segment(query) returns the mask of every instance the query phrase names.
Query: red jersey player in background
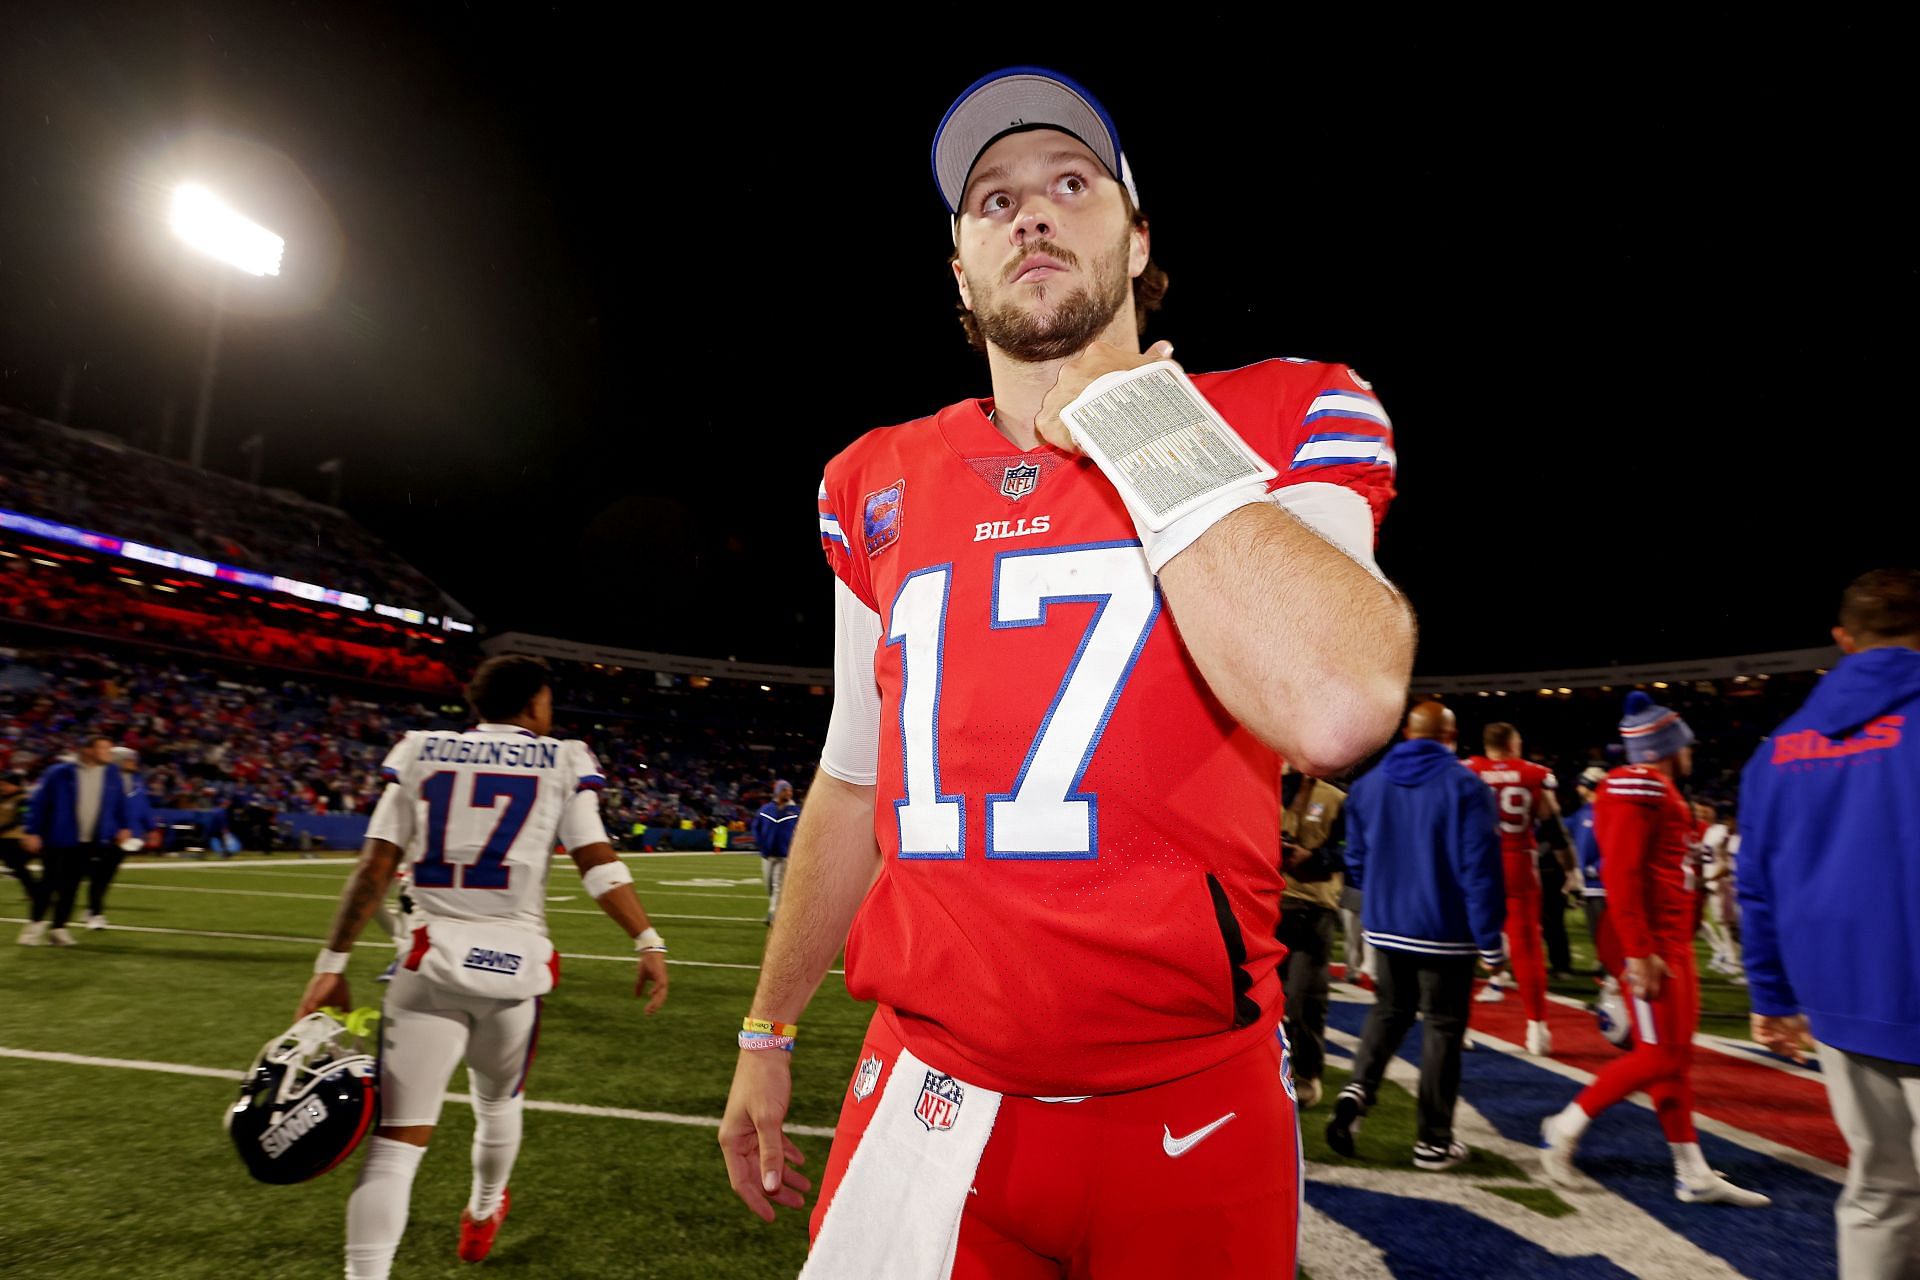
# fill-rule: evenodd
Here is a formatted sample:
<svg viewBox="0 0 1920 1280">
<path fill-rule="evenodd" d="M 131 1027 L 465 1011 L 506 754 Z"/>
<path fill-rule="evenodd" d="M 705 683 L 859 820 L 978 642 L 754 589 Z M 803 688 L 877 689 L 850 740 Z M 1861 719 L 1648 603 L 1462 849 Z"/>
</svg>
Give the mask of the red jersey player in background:
<svg viewBox="0 0 1920 1280">
<path fill-rule="evenodd" d="M 1751 1208 L 1769 1205 L 1769 1197 L 1737 1187 L 1705 1164 L 1693 1120 L 1690 1072 L 1700 995 L 1692 941 L 1696 929 L 1695 816 L 1676 783 L 1691 773 L 1693 733 L 1676 711 L 1654 704 L 1644 692 L 1629 694 L 1620 728 L 1630 764 L 1612 771 L 1601 785 L 1593 805 L 1608 904 L 1607 913 L 1624 952 L 1635 1039 L 1633 1050 L 1607 1066 L 1565 1110 L 1547 1119 L 1542 1126 L 1543 1170 L 1553 1182 L 1577 1186 L 1571 1158 L 1591 1118 L 1636 1091 L 1647 1091 L 1674 1157 L 1677 1198 L 1684 1202 L 1716 1202 Z"/>
<path fill-rule="evenodd" d="M 1496 800 L 1507 897 L 1506 935 L 1513 986 L 1518 989 L 1527 1020 L 1526 1050 L 1533 1055 L 1548 1055 L 1553 1051 L 1545 1014 L 1547 977 L 1541 926 L 1541 886 L 1536 857 L 1535 821 L 1560 818 L 1554 778 L 1544 766 L 1523 759 L 1521 735 L 1513 725 L 1501 722 L 1488 725 L 1483 732 L 1484 755 L 1469 758 L 1465 764 L 1491 788 Z M 1503 985 L 1497 976 L 1481 997 L 1499 999 Z"/>
<path fill-rule="evenodd" d="M 719 1139 L 736 1193 L 761 1217 L 804 1204 L 798 1151 L 782 1133 L 799 1017 L 844 942 L 848 990 L 879 1007 L 851 1074 L 815 1214 L 807 1277 L 967 1278 L 1294 1274 L 1300 1157 L 1279 1031 L 1279 762 L 1319 776 L 1352 764 L 1392 734 L 1403 706 L 1413 643 L 1410 611 L 1373 565 L 1374 531 L 1393 490 L 1390 426 L 1369 386 L 1342 366 L 1281 359 L 1188 381 L 1163 343 L 1140 355 L 1141 323 L 1165 287 L 1110 119 L 1084 89 L 1030 67 L 988 76 L 961 95 L 935 135 L 935 171 L 953 221 L 953 270 L 969 334 L 986 355 L 994 393 L 858 439 L 826 468 L 819 517 L 837 600 L 835 709 L 754 998 Z"/>
</svg>

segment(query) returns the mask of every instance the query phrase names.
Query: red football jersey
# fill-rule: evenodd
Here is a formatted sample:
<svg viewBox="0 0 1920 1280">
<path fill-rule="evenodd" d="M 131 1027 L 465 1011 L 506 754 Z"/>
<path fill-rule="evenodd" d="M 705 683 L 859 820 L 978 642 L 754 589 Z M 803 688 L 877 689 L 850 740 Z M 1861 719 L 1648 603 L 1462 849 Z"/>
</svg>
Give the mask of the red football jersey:
<svg viewBox="0 0 1920 1280">
<path fill-rule="evenodd" d="M 1601 784 L 1594 802 L 1595 833 L 1602 853 L 1601 872 L 1608 899 L 1608 914 L 1627 957 L 1688 950 L 1696 925 L 1692 864 L 1695 822 L 1691 809 L 1671 780 L 1659 770 L 1643 765 L 1630 765 L 1613 770 Z"/>
<path fill-rule="evenodd" d="M 1475 755 L 1464 763 L 1494 791 L 1498 812 L 1498 826 L 1503 854 L 1509 857 L 1530 856 L 1537 847 L 1534 826 L 1534 816 L 1540 795 L 1555 785 L 1550 770 L 1536 763 L 1516 758 L 1497 760 Z"/>
<path fill-rule="evenodd" d="M 821 493 L 821 536 L 832 570 L 882 622 L 873 668 L 882 706 L 874 823 L 884 867 L 855 920 L 846 951 L 850 992 L 893 1009 L 904 1041 L 921 1057 L 985 1088 L 1034 1097 L 1110 1093 L 1163 1082 L 1212 1066 L 1273 1031 L 1280 1017 L 1278 760 L 1219 705 L 1181 642 L 1118 494 L 1093 463 L 1044 446 L 1020 453 L 989 422 L 990 400 L 965 400 L 919 421 L 867 433 L 828 465 Z M 1377 526 L 1394 491 L 1390 426 L 1370 388 L 1343 366 L 1279 360 L 1193 379 L 1217 410 L 1281 472 L 1275 490 L 1317 481 L 1358 491 Z"/>
</svg>

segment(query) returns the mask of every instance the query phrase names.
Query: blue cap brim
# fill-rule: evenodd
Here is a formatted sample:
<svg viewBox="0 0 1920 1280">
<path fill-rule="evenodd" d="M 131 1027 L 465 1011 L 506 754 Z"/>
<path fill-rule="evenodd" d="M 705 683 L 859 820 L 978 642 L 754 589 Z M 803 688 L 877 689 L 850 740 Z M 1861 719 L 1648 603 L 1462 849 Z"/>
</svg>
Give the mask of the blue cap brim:
<svg viewBox="0 0 1920 1280">
<path fill-rule="evenodd" d="M 937 127 L 931 152 L 935 180 L 950 212 L 958 214 L 968 176 L 981 153 L 995 140 L 1012 131 L 1035 128 L 1054 128 L 1073 135 L 1090 148 L 1115 179 L 1124 184 L 1137 209 L 1139 201 L 1112 117 L 1092 94 L 1069 78 L 1041 67 L 1013 67 L 994 72 L 975 82 L 954 101 Z"/>
</svg>

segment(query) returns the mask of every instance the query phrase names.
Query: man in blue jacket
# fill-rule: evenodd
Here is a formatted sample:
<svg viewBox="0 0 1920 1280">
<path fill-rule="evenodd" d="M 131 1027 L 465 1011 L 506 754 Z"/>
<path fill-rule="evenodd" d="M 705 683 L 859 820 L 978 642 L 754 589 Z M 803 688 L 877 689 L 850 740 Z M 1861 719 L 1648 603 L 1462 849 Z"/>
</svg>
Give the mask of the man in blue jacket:
<svg viewBox="0 0 1920 1280">
<path fill-rule="evenodd" d="M 1812 1032 L 1834 1115 L 1851 1148 L 1848 1176 L 1836 1210 L 1840 1275 L 1856 1280 L 1920 1276 L 1920 1175 L 1914 1147 L 1920 1123 L 1920 570 L 1892 569 L 1865 574 L 1846 588 L 1834 637 L 1846 655 L 1823 679 L 1805 704 L 1762 743 L 1743 773 L 1739 812 L 1742 843 L 1736 869 L 1755 1042 L 1802 1061 Z"/>
<path fill-rule="evenodd" d="M 29 798 L 22 850 L 42 857 L 46 888 L 18 942 L 31 947 L 47 940 L 58 946 L 71 946 L 75 941 L 65 927 L 71 915 L 79 884 L 93 857 L 107 846 L 130 838 L 126 815 L 126 793 L 111 762 L 112 739 L 97 735 L 87 740 L 74 763 L 57 763 L 45 772 Z M 51 935 L 47 933 L 47 913 L 51 911 Z"/>
<path fill-rule="evenodd" d="M 1424 1171 L 1442 1171 L 1464 1162 L 1471 1153 L 1451 1136 L 1477 956 L 1493 968 L 1503 962 L 1506 900 L 1496 808 L 1491 790 L 1461 763 L 1452 748 L 1457 736 L 1454 713 L 1438 702 L 1422 702 L 1409 712 L 1403 737 L 1377 768 L 1354 783 L 1346 806 L 1348 883 L 1362 886 L 1364 939 L 1378 952 L 1377 999 L 1365 1026 L 1350 1083 L 1343 1089 L 1325 1133 L 1328 1144 L 1341 1155 L 1354 1155 L 1353 1130 L 1374 1101 L 1388 1064 L 1417 1015 L 1425 1017 L 1413 1164 Z"/>
<path fill-rule="evenodd" d="M 763 860 L 764 879 L 769 893 L 769 907 L 765 923 L 771 926 L 778 908 L 786 871 L 789 850 L 801 810 L 794 801 L 792 783 L 778 779 L 773 784 L 772 799 L 757 812 L 751 827 L 756 846 Z"/>
<path fill-rule="evenodd" d="M 126 799 L 124 824 L 133 835 L 130 841 L 103 844 L 95 851 L 88 876 L 88 911 L 85 926 L 88 930 L 104 929 L 109 926 L 104 911 L 106 895 L 124 857 L 137 848 L 154 825 L 151 807 L 144 782 L 138 771 L 138 753 L 128 746 L 112 747 L 111 758 L 113 770 L 109 777 L 123 789 Z"/>
</svg>

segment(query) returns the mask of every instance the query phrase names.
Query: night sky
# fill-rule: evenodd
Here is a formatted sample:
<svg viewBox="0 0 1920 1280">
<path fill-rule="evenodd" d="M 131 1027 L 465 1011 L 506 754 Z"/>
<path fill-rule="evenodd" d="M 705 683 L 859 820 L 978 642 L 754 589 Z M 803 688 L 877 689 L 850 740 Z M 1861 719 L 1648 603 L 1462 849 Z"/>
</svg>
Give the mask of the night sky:
<svg viewBox="0 0 1920 1280">
<path fill-rule="evenodd" d="M 1491 671 L 1746 652 L 1821 644 L 1840 585 L 1863 568 L 1920 560 L 1912 510 L 1916 287 L 1912 161 L 1911 32 L 1822 12 L 1819 30 L 1753 25 L 1735 11 L 1682 26 L 1590 10 L 1591 25 L 1412 24 L 1360 9 L 1253 21 L 1217 9 L 923 11 L 967 26 L 936 38 L 819 9 L 784 25 L 734 15 L 706 30 L 608 16 L 604 6 L 67 3 L 0 13 L 0 401 L 42 414 L 66 420 L 182 456 L 209 311 L 209 277 L 167 247 L 158 209 L 188 167 L 290 241 L 284 280 L 233 290 L 207 463 L 243 475 L 242 439 L 267 435 L 266 481 L 323 497 L 322 459 L 344 459 L 345 507 L 492 626 L 636 647 L 818 665 L 831 656 L 830 585 L 814 533 L 813 500 L 822 463 L 857 434 L 989 389 L 953 318 L 946 218 L 927 169 L 931 131 L 954 94 L 988 69 L 1023 62 L 1057 66 L 1099 93 L 1117 119 L 1173 290 L 1153 327 L 1196 372 L 1283 354 L 1348 361 L 1374 383 L 1397 424 L 1401 494 L 1384 531 L 1380 560 L 1420 610 L 1424 673 Z"/>
</svg>

